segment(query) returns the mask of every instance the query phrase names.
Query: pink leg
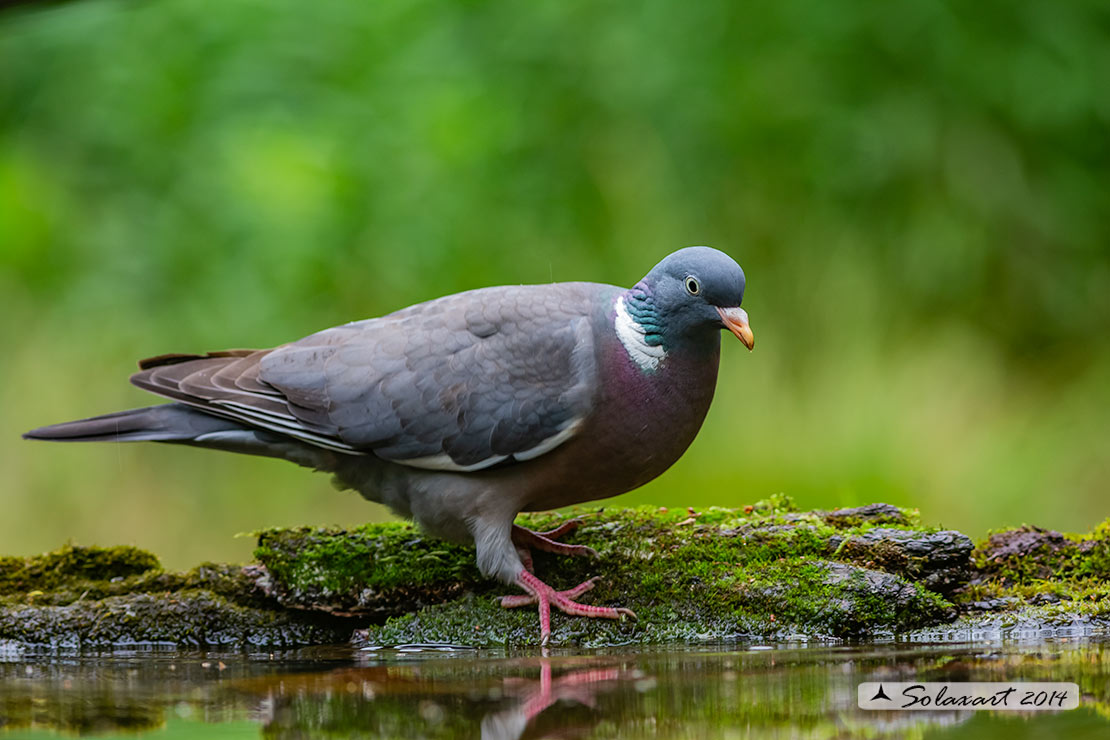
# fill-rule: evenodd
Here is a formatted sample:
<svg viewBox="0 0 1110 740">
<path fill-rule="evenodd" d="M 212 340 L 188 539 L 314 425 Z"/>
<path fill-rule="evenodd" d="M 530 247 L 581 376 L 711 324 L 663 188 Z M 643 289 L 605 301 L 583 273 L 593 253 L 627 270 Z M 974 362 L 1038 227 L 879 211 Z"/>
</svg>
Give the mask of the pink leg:
<svg viewBox="0 0 1110 740">
<path fill-rule="evenodd" d="M 513 524 L 511 537 L 514 544 L 520 547 L 532 549 L 570 556 L 587 556 L 598 557 L 597 552 L 590 547 L 579 545 L 573 545 L 557 542 L 556 539 L 574 530 L 583 523 L 581 519 L 571 519 L 564 522 L 557 528 L 544 532 L 537 532 Z"/>
<path fill-rule="evenodd" d="M 541 644 L 546 645 L 550 638 L 550 607 L 553 603 L 557 608 L 568 615 L 598 618 L 619 619 L 626 616 L 636 619 L 635 614 L 627 608 L 599 607 L 577 603 L 573 599 L 592 588 L 597 578 L 591 579 L 571 589 L 564 591 L 557 591 L 526 570 L 522 570 L 516 580 L 517 584 L 529 594 L 525 596 L 503 596 L 501 604 L 504 608 L 512 608 L 535 603 L 539 606 L 541 633 Z"/>
<path fill-rule="evenodd" d="M 533 560 L 530 549 L 527 547 L 517 545 L 516 550 L 525 569 L 529 572 L 534 572 Z"/>
</svg>

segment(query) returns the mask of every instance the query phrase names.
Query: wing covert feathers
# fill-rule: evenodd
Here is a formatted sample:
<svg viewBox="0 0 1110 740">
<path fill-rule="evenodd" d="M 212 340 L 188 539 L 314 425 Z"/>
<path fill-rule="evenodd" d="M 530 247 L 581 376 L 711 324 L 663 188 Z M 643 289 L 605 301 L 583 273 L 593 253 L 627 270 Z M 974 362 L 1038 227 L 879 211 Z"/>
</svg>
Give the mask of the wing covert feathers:
<svg viewBox="0 0 1110 740">
<path fill-rule="evenodd" d="M 219 416 L 296 438 L 306 443 L 349 454 L 370 454 L 413 467 L 464 472 L 483 469 L 511 459 L 528 460 L 554 449 L 574 435 L 591 406 L 598 375 L 590 315 L 593 285 L 579 284 L 491 288 L 445 297 L 382 317 L 332 328 L 272 350 L 233 350 L 202 355 L 170 354 L 143 360 L 131 381 L 137 386 Z"/>
</svg>

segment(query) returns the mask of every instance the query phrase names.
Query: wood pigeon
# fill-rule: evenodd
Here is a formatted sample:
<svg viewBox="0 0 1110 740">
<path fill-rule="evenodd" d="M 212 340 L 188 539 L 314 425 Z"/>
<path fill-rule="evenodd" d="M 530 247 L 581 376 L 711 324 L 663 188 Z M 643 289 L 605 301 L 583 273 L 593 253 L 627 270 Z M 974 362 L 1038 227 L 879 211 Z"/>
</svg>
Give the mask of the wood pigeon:
<svg viewBox="0 0 1110 740">
<path fill-rule="evenodd" d="M 522 589 L 526 595 L 502 597 L 505 608 L 538 603 L 542 642 L 549 640 L 551 604 L 567 614 L 603 618 L 635 617 L 629 609 L 585 605 L 574 600 L 593 586 L 593 579 L 559 592 L 531 573 L 532 549 L 570 555 L 597 555 L 591 548 L 557 541 L 579 523 L 573 520 L 550 532 L 534 532 L 513 524 L 518 512 L 544 510 L 610 497 L 636 488 L 661 474 L 683 454 L 699 430 L 713 397 L 719 361 L 721 328 L 729 330 L 751 350 L 754 340 L 742 302 L 746 279 L 740 266 L 720 250 L 691 246 L 668 255 L 632 288 L 581 282 L 483 288 L 439 298 L 380 317 L 334 327 L 273 349 L 163 355 L 141 361 L 132 383 L 174 402 L 45 427 L 25 433 L 25 438 L 60 441 L 157 441 L 280 458 L 333 474 L 340 484 L 413 520 L 434 536 L 475 545 L 480 572 Z"/>
</svg>

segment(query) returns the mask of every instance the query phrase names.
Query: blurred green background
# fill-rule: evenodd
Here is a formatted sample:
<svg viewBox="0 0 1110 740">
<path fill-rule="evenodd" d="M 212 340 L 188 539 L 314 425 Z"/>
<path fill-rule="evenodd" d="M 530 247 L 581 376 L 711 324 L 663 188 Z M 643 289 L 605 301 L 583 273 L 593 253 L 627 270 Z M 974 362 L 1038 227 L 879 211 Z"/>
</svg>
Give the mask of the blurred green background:
<svg viewBox="0 0 1110 740">
<path fill-rule="evenodd" d="M 288 463 L 157 445 L 47 445 L 18 439 L 35 426 L 152 402 L 125 382 L 137 358 L 168 352 L 266 346 L 440 295 L 485 285 L 585 279 L 630 285 L 675 247 L 708 243 L 734 255 L 749 275 L 746 302 L 759 343 L 752 355 L 726 341 L 717 400 L 694 447 L 667 475 L 616 503 L 736 506 L 783 491 L 808 508 L 881 501 L 920 507 L 924 520 L 981 535 L 989 528 L 1025 522 L 1082 531 L 1110 514 L 1110 8 L 1105 2 L 774 2 L 397 2 L 254 0 L 84 1 L 0 14 L 0 441 L 0 552 L 27 554 L 63 543 L 133 543 L 155 550 L 171 566 L 247 557 L 252 542 L 233 534 L 273 525 L 357 523 L 389 514 Z"/>
</svg>

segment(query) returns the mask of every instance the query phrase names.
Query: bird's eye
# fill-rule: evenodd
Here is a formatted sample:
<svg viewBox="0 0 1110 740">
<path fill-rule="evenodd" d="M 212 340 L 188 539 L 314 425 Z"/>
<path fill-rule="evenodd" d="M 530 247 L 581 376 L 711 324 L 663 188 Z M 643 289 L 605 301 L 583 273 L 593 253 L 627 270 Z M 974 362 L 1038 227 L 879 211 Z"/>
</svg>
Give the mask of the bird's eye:
<svg viewBox="0 0 1110 740">
<path fill-rule="evenodd" d="M 685 288 L 690 295 L 698 295 L 700 292 L 700 285 L 697 279 L 692 276 L 688 276 L 685 280 Z"/>
</svg>

